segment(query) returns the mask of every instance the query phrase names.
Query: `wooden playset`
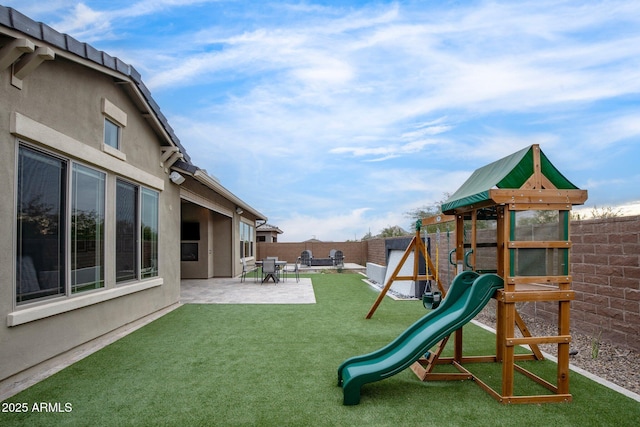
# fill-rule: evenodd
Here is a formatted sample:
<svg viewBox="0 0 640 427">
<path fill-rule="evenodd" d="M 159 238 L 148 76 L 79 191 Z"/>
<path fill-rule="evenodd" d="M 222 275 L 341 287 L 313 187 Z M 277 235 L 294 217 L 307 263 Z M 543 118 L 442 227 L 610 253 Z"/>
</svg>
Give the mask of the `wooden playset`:
<svg viewBox="0 0 640 427">
<path fill-rule="evenodd" d="M 412 365 L 413 372 L 423 381 L 472 379 L 500 403 L 527 403 L 568 402 L 572 399 L 569 389 L 570 305 L 575 293 L 571 288 L 570 261 L 571 240 L 569 234 L 570 212 L 573 205 L 583 204 L 587 198 L 587 191 L 579 189 L 562 175 L 551 163 L 536 144 L 476 170 L 470 177 L 442 206 L 443 216 L 422 220 L 423 224 L 450 220 L 456 223 L 456 247 L 450 254 L 450 261 L 456 266 L 457 274 L 469 269 L 479 273 L 495 273 L 503 278 L 504 287 L 495 292 L 496 308 L 496 354 L 488 356 L 463 356 L 462 327 L 454 332 L 453 357 L 442 357 L 442 352 L 450 337 L 446 337 L 424 357 Z M 444 297 L 445 292 L 417 230 L 416 235 L 400 263 L 366 317 L 371 317 L 393 280 L 433 280 Z M 558 336 L 532 336 L 517 309 L 516 304 L 543 301 L 557 303 Z M 515 362 L 544 359 L 538 344 L 557 344 L 557 366 L 556 385 L 521 367 Z M 501 389 L 496 390 L 470 372 L 464 364 L 493 362 L 502 364 Z M 411 251 L 421 251 L 428 264 L 428 275 L 419 276 L 416 267 L 412 277 L 399 277 L 398 272 Z M 517 371 L 548 390 L 550 394 L 521 396 L 514 393 L 514 375 Z M 433 372 L 435 367 L 443 364 L 453 365 L 458 373 Z M 531 353 L 516 355 L 515 348 L 521 345 L 529 346 Z"/>
</svg>

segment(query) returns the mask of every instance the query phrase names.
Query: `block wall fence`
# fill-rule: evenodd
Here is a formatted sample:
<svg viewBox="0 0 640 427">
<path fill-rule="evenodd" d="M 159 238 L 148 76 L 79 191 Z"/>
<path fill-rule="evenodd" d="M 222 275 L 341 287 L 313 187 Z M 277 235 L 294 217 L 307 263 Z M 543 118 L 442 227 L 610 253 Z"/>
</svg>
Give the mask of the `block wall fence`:
<svg viewBox="0 0 640 427">
<path fill-rule="evenodd" d="M 603 342 L 609 342 L 640 352 L 640 215 L 639 216 L 571 221 L 570 235 L 572 243 L 571 260 L 572 287 L 576 295 L 571 304 L 571 326 L 574 331 L 597 337 Z M 339 249 L 345 253 L 345 261 L 364 265 L 368 262 L 386 265 L 385 239 L 372 239 L 360 242 L 258 243 L 257 257 L 278 256 L 282 259 L 295 260 L 304 249 L 312 249 L 314 257 L 328 257 L 330 249 Z M 449 232 L 441 230 L 437 254 L 439 277 L 446 289 L 455 275 L 455 267 L 448 264 L 448 252 L 455 247 L 455 226 L 451 223 Z M 557 303 L 543 302 L 529 302 L 517 306 L 521 313 L 555 322 L 557 318 Z M 429 234 L 432 243 L 431 258 L 436 263 L 436 234 Z"/>
<path fill-rule="evenodd" d="M 344 255 L 344 261 L 350 263 L 354 263 L 362 265 L 366 265 L 367 253 L 367 241 L 359 242 L 321 242 L 311 241 L 309 242 L 292 243 L 286 242 L 278 243 L 258 242 L 257 244 L 256 259 L 260 260 L 268 256 L 274 256 L 292 263 L 299 257 L 304 250 L 310 250 L 314 258 L 329 258 L 330 251 L 333 249 L 342 251 Z"/>
</svg>

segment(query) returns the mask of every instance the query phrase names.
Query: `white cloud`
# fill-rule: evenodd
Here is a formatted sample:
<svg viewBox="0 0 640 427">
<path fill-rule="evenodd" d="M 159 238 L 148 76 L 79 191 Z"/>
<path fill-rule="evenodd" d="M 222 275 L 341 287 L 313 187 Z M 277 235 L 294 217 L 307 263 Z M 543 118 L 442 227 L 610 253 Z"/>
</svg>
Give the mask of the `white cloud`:
<svg viewBox="0 0 640 427">
<path fill-rule="evenodd" d="M 111 33 L 112 28 L 108 13 L 98 11 L 94 10 L 82 3 L 77 3 L 70 14 L 66 16 L 62 21 L 55 24 L 56 30 L 63 33 L 71 34 L 76 38 L 85 41 L 91 41 Z"/>
<path fill-rule="evenodd" d="M 592 133 L 592 139 L 590 142 L 604 150 L 610 148 L 614 144 L 624 144 L 626 140 L 640 136 L 640 112 L 632 112 L 625 114 L 619 114 L 597 125 L 599 129 L 595 129 L 597 133 Z"/>
<path fill-rule="evenodd" d="M 612 205 L 600 204 L 602 205 L 590 204 L 583 206 L 576 207 L 572 211 L 573 214 L 578 216 L 583 219 L 587 219 L 592 218 L 594 213 L 610 212 L 619 216 L 633 216 L 640 215 L 640 200 L 633 201 L 628 201 L 621 204 Z"/>
<path fill-rule="evenodd" d="M 638 201 L 632 202 L 617 206 L 616 209 L 619 209 L 622 215 L 627 216 L 629 216 L 640 215 L 640 200 Z"/>
<path fill-rule="evenodd" d="M 640 87 L 640 3 L 631 1 L 578 2 L 574 1 L 475 2 L 462 4 L 388 2 L 329 6 L 310 3 L 263 3 L 244 7 L 242 2 L 169 1 L 58 2 L 59 27 L 53 19 L 44 21 L 86 42 L 99 41 L 100 47 L 136 66 L 196 164 L 220 177 L 224 185 L 273 219 L 290 236 L 346 239 L 392 225 L 407 226 L 404 211 L 442 199 L 442 192 L 454 192 L 475 169 L 536 142 L 570 180 L 593 188 L 592 198 L 626 199 L 634 173 L 619 169 L 616 160 L 636 155 L 640 128 L 636 108 Z M 257 183 L 277 189 L 276 204 L 257 188 Z M 165 19 L 172 27 L 163 31 L 149 30 L 145 25 Z"/>
<path fill-rule="evenodd" d="M 375 235 L 388 226 L 409 222 L 401 213 L 393 212 L 387 212 L 373 218 L 368 218 L 366 214 L 371 209 L 367 208 L 359 208 L 340 215 L 331 216 L 294 214 L 286 218 L 273 218 L 284 232 L 278 240 L 282 242 L 291 242 L 302 241 L 314 238 L 325 241 L 359 240 L 370 231 Z"/>
<path fill-rule="evenodd" d="M 163 63 L 146 83 L 156 91 L 168 85 L 195 84 L 209 77 L 228 73 L 249 77 L 266 72 L 270 73 L 268 83 L 259 79 L 256 85 L 230 99 L 225 108 L 233 110 L 241 106 L 248 123 L 265 124 L 272 130 L 278 129 L 284 145 L 287 138 L 300 137 L 315 139 L 319 148 L 330 144 L 329 151 L 364 156 L 368 153 L 379 156 L 378 160 L 418 151 L 429 144 L 428 140 L 419 141 L 417 131 L 405 126 L 406 120 L 419 119 L 445 108 L 459 108 L 466 116 L 503 110 L 520 111 L 545 108 L 564 102 L 589 101 L 616 95 L 635 88 L 607 82 L 621 79 L 603 79 L 601 67 L 640 52 L 631 42 L 623 49 L 613 49 L 614 42 L 595 43 L 590 47 L 578 46 L 566 36 L 566 22 L 554 16 L 548 23 L 541 18 L 550 18 L 541 12 L 531 14 L 526 6 L 495 7 L 490 4 L 476 9 L 467 8 L 447 26 L 440 26 L 433 17 L 421 24 L 406 25 L 397 5 L 384 12 L 374 9 L 369 16 L 359 11 L 336 20 L 331 16 L 314 19 L 311 26 L 298 22 L 289 26 L 270 28 L 266 27 L 224 38 L 215 37 L 205 42 L 222 44 L 224 49 L 204 54 L 200 48 L 178 52 L 173 58 L 162 56 Z M 503 44 L 508 31 L 525 34 L 536 40 L 542 39 L 532 27 L 544 21 L 543 36 L 559 43 L 536 46 L 530 39 L 524 42 L 525 51 L 514 56 L 512 47 L 506 51 L 487 51 L 486 47 Z M 574 31 L 581 30 L 595 20 L 587 13 L 580 13 L 580 23 L 570 22 Z M 460 52 L 442 47 L 449 39 L 457 47 L 470 40 L 469 46 Z M 397 137 L 418 139 L 412 145 L 396 144 Z M 445 125 L 429 129 L 444 132 L 450 129 Z M 389 54 L 388 60 L 380 63 L 379 56 Z M 562 14 L 570 14 L 571 10 L 561 8 Z M 409 46 L 404 37 L 409 37 L 413 43 Z M 358 145 L 343 143 L 360 140 Z"/>
<path fill-rule="evenodd" d="M 439 143 L 439 140 L 431 139 L 421 139 L 402 144 L 396 143 L 388 143 L 385 145 L 372 147 L 368 146 L 338 147 L 330 149 L 329 152 L 335 154 L 350 154 L 357 157 L 370 156 L 383 156 L 373 160 L 387 159 L 404 155 L 408 155 L 417 153 L 423 150 L 427 146 Z"/>
</svg>

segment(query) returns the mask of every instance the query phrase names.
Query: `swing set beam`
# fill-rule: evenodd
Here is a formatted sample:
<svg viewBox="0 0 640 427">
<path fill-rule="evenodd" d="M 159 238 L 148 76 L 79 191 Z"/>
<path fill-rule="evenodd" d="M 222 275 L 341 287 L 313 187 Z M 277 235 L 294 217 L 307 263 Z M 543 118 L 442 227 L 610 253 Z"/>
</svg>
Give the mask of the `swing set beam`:
<svg viewBox="0 0 640 427">
<path fill-rule="evenodd" d="M 420 220 L 417 225 L 415 234 L 395 269 L 378 296 L 376 300 L 370 309 L 365 318 L 370 319 L 373 315 L 391 287 L 394 281 L 399 280 L 411 280 L 415 281 L 424 280 L 434 280 L 443 297 L 447 294 L 437 275 L 428 274 L 424 275 L 419 275 L 419 254 L 422 254 L 427 263 L 428 271 L 438 272 L 429 255 L 425 244 L 420 235 L 422 222 Z M 399 276 L 400 272 L 412 251 L 414 253 L 413 272 L 412 276 Z"/>
</svg>

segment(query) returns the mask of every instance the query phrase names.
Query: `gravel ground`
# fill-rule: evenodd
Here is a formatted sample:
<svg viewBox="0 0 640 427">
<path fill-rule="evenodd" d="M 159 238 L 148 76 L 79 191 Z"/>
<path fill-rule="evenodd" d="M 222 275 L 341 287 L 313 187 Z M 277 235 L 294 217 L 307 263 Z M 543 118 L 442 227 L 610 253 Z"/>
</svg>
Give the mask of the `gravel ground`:
<svg viewBox="0 0 640 427">
<path fill-rule="evenodd" d="M 635 393 L 640 395 L 640 353 L 624 348 L 606 343 L 601 343 L 597 349 L 597 357 L 593 357 L 592 353 L 594 350 L 593 337 L 571 330 L 572 341 L 570 348 L 571 353 L 570 360 L 571 364 Z M 557 326 L 553 324 L 531 317 L 520 314 L 533 336 L 548 336 L 557 335 Z M 474 319 L 490 327 L 495 329 L 495 309 L 490 304 Z M 540 350 L 557 357 L 557 346 L 552 344 L 541 344 Z"/>
</svg>

